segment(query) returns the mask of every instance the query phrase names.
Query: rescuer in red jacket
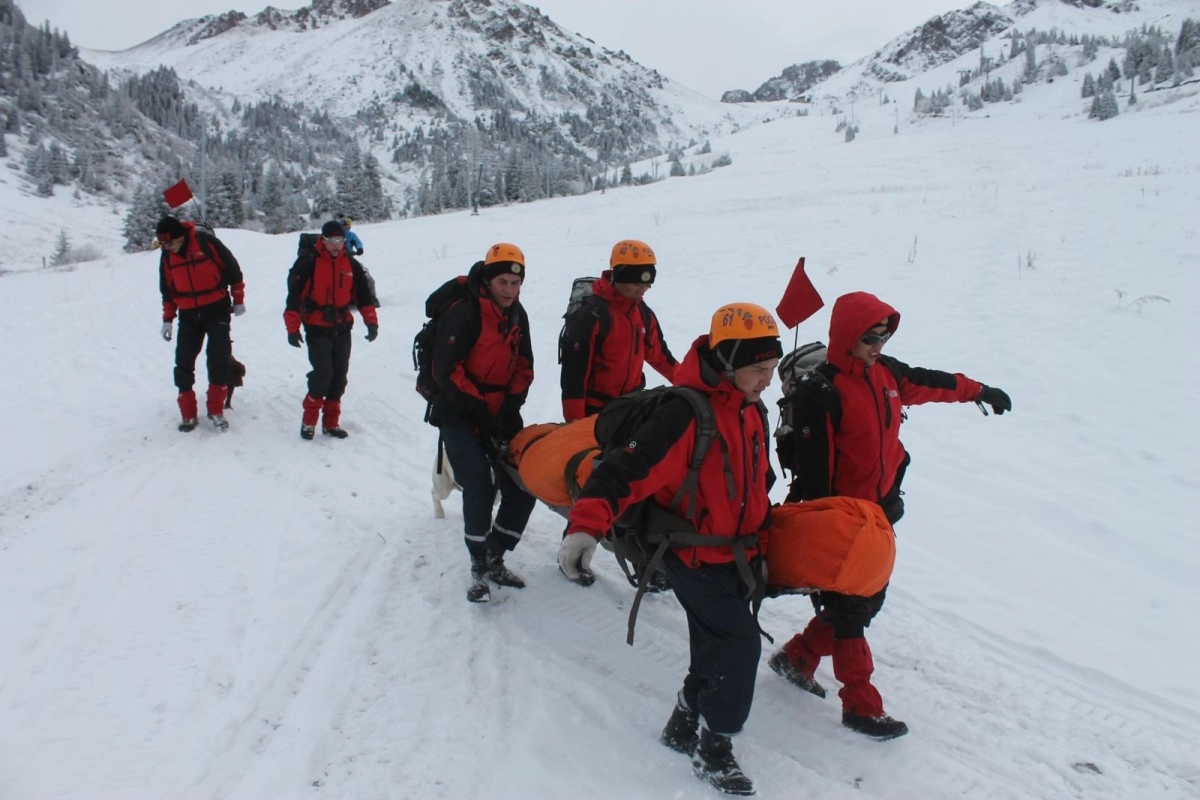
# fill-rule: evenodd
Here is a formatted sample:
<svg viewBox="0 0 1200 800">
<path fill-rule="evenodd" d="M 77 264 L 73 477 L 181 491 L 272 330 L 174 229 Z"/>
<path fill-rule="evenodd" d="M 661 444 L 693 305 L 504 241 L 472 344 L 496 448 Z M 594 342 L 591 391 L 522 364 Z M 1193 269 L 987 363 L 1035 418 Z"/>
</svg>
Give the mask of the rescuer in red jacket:
<svg viewBox="0 0 1200 800">
<path fill-rule="evenodd" d="M 648 363 L 668 381 L 672 381 L 677 362 L 666 345 L 657 317 L 643 299 L 656 279 L 656 256 L 648 244 L 637 240 L 624 240 L 613 245 L 609 267 L 592 285 L 592 293 L 566 320 L 560 344 L 562 406 L 565 422 L 571 422 L 599 412 L 610 400 L 645 387 L 644 365 Z"/>
<path fill-rule="evenodd" d="M 528 316 L 519 299 L 526 274 L 525 256 L 517 245 L 501 242 L 491 246 L 482 260 L 474 264 L 466 276 L 467 297 L 444 312 L 432 350 L 432 371 L 439 391 L 430 408 L 429 421 L 439 427 L 441 439 L 458 485 L 462 488 L 464 537 L 469 556 L 471 581 L 466 594 L 469 602 L 489 602 L 491 595 L 489 581 L 504 587 L 523 588 L 526 582 L 504 564 L 504 556 L 518 545 L 537 500 L 521 488 L 498 462 L 506 443 L 523 427 L 521 411 L 535 374 Z M 492 514 L 497 491 L 501 497 L 498 509 Z"/>
<path fill-rule="evenodd" d="M 301 438 L 314 439 L 317 422 L 321 420 L 323 434 L 342 440 L 349 435 L 340 425 L 341 399 L 346 389 L 352 345 L 351 333 L 354 323 L 350 308 L 357 307 L 367 327 L 366 341 L 372 342 L 378 337 L 377 300 L 372 279 L 360 263 L 346 252 L 344 230 L 337 221 L 329 221 L 323 225 L 321 235 L 311 252 L 299 255 L 288 275 L 288 290 L 284 319 L 290 345 L 299 348 L 305 340 L 300 331 L 302 323 L 307 337 L 308 354 L 312 369 L 308 374 L 308 391 L 302 402 Z"/>
<path fill-rule="evenodd" d="M 161 335 L 166 342 L 172 340 L 173 322 L 178 314 L 179 322 L 174 373 L 175 384 L 179 391 L 177 402 L 181 413 L 180 431 L 191 431 L 198 425 L 198 404 L 194 389 L 196 359 L 207 338 L 206 360 L 208 380 L 206 403 L 207 416 L 217 430 L 224 431 L 229 427 L 223 411 L 230 374 L 231 337 L 230 326 L 231 316 L 245 313 L 243 276 L 237 260 L 221 241 L 211 234 L 197 230 L 194 224 L 166 215 L 156 225 L 156 240 L 161 249 L 160 264 L 160 287 L 163 311 Z"/>
<path fill-rule="evenodd" d="M 787 500 L 793 502 L 833 495 L 850 496 L 879 503 L 891 523 L 895 524 L 904 513 L 900 486 L 910 458 L 898 436 L 904 407 L 934 402 L 976 402 L 990 404 L 997 416 L 1012 409 L 1008 394 L 961 375 L 910 366 L 880 352 L 897 330 L 901 314 L 871 294 L 857 291 L 838 298 L 832 309 L 827 362 L 814 369 L 820 380 L 805 382 L 813 391 L 798 390 L 793 402 L 792 442 L 779 444 L 781 464 L 795 474 Z M 823 591 L 811 596 L 817 612 L 805 629 L 772 655 L 767 664 L 788 681 L 822 698 L 826 692 L 813 676 L 822 656 L 832 655 L 834 675 L 842 684 L 843 725 L 855 731 L 882 741 L 907 734 L 906 724 L 885 714 L 880 693 L 872 684 L 873 660 L 864 632 L 883 605 L 886 588 L 870 598 Z"/>
<path fill-rule="evenodd" d="M 675 372 L 675 385 L 692 388 L 708 396 L 720 445 L 709 448 L 700 466 L 695 497 L 686 521 L 702 535 L 749 537 L 744 550 L 754 564 L 767 551 L 766 528 L 770 511 L 768 492 L 776 477 L 769 463 L 767 414 L 760 395 L 769 386 L 782 351 L 775 319 L 766 309 L 750 303 L 730 303 L 714 313 L 708 334 L 697 338 Z M 754 587 L 748 585 L 732 545 L 683 547 L 669 550 L 662 560 L 676 596 L 687 615 L 690 638 L 690 667 L 660 741 L 666 746 L 692 757 L 696 776 L 731 794 L 753 794 L 755 788 L 732 754 L 731 736 L 740 732 L 750 712 L 761 649 L 759 628 L 750 604 Z M 643 499 L 669 510 L 688 475 L 697 436 L 696 414 L 686 398 L 668 395 L 622 450 L 612 453 L 596 466 L 569 515 L 568 534 L 560 544 L 559 567 L 570 580 L 589 565 L 597 543 L 626 509 Z M 753 581 L 762 581 L 761 570 L 750 570 Z"/>
</svg>

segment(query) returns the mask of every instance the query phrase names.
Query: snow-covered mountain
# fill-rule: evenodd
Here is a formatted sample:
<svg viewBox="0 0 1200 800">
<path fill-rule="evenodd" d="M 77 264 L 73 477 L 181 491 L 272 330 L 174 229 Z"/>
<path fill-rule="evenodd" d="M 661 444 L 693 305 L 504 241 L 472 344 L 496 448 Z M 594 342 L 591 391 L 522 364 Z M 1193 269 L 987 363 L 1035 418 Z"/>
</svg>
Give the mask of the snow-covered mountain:
<svg viewBox="0 0 1200 800">
<path fill-rule="evenodd" d="M 733 90 L 722 98 L 727 102 L 768 101 L 797 98 L 814 91 L 827 96 L 836 96 L 856 85 L 861 90 L 913 79 L 970 53 L 977 62 L 981 54 L 995 59 L 1006 50 L 1014 32 L 1058 30 L 1068 36 L 1119 37 L 1148 24 L 1177 32 L 1183 19 L 1200 15 L 1200 5 L 1192 0 L 1017 0 L 1003 7 L 980 1 L 967 8 L 948 11 L 896 36 L 866 56 L 829 75 L 816 71 L 824 62 L 803 62 L 790 66 L 752 92 Z"/>
<path fill-rule="evenodd" d="M 737 128 L 757 115 L 720 105 L 615 51 L 563 29 L 536 8 L 513 0 L 321 0 L 293 13 L 270 8 L 250 17 L 234 12 L 184 21 L 139 46 L 120 52 L 84 51 L 85 59 L 116 72 L 145 72 L 164 65 L 224 98 L 245 103 L 276 95 L 292 101 L 304 99 L 342 120 L 371 121 L 371 138 L 383 143 L 449 116 L 467 121 L 493 109 L 543 120 L 593 158 L 614 159 L 662 152 L 671 145 Z"/>
</svg>

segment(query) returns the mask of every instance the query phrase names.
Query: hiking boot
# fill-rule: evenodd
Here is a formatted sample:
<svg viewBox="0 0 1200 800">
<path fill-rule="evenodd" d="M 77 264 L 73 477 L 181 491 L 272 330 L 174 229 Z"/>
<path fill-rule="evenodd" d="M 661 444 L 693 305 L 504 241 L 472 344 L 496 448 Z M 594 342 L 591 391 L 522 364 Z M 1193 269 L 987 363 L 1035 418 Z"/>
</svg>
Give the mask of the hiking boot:
<svg viewBox="0 0 1200 800">
<path fill-rule="evenodd" d="M 524 588 L 526 584 L 522 578 L 507 568 L 503 562 L 503 552 L 493 552 L 488 555 L 486 565 L 487 575 L 496 585 L 518 588 Z"/>
<path fill-rule="evenodd" d="M 652 574 L 646 581 L 646 593 L 651 594 L 666 592 L 671 591 L 672 587 L 669 579 L 667 575 L 664 571 L 659 570 Z"/>
<path fill-rule="evenodd" d="M 302 425 L 300 432 L 301 439 L 312 440 L 315 435 L 315 426 L 311 425 Z"/>
<path fill-rule="evenodd" d="M 693 756 L 693 770 L 695 775 L 726 794 L 741 796 L 755 795 L 756 791 L 752 781 L 744 774 L 733 755 L 731 737 L 713 733 L 706 729 L 701 729 L 698 746 Z"/>
<path fill-rule="evenodd" d="M 323 427 L 323 434 L 327 436 L 339 439 L 344 439 L 348 437 L 348 432 L 339 427 Z"/>
<path fill-rule="evenodd" d="M 681 692 L 677 697 L 677 703 L 660 736 L 660 742 L 669 748 L 685 755 L 692 755 L 698 744 L 698 736 L 699 714 L 686 705 Z"/>
<path fill-rule="evenodd" d="M 887 715 L 873 716 L 858 715 L 844 711 L 842 723 L 845 727 L 874 739 L 881 741 L 897 738 L 908 733 L 908 728 L 906 724 Z"/>
<path fill-rule="evenodd" d="M 487 575 L 485 569 L 473 566 L 471 572 L 472 582 L 467 591 L 467 601 L 474 603 L 485 603 L 490 601 L 490 588 L 486 579 Z"/>
<path fill-rule="evenodd" d="M 768 661 L 768 666 L 776 673 L 792 684 L 822 699 L 826 696 L 826 691 L 815 679 L 812 675 L 806 675 L 792 664 L 783 648 L 774 652 Z"/>
<path fill-rule="evenodd" d="M 223 415 L 219 414 L 209 414 L 208 419 L 217 431 L 224 432 L 228 430 L 229 424 Z"/>
<path fill-rule="evenodd" d="M 177 429 L 182 432 L 189 432 L 195 429 L 198 425 L 198 419 L 195 417 L 190 417 L 182 420 Z"/>
</svg>

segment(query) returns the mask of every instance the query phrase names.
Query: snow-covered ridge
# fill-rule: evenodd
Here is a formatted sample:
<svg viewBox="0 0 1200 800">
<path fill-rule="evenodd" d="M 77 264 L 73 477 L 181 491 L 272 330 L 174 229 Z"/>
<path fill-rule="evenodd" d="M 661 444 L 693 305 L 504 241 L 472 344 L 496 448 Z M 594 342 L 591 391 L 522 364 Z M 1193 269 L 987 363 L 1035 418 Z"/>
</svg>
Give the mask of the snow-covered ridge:
<svg viewBox="0 0 1200 800">
<path fill-rule="evenodd" d="M 762 115 L 717 104 L 616 52 L 565 30 L 535 8 L 513 0 L 401 0 L 397 2 L 327 0 L 301 10 L 285 12 L 269 8 L 251 17 L 233 13 L 183 22 L 139 46 L 120 52 L 84 51 L 85 58 L 109 70 L 144 72 L 165 64 L 185 79 L 246 103 L 277 95 L 292 99 L 304 98 L 346 119 L 368 107 L 389 123 L 382 136 L 410 130 L 444 112 L 466 120 L 492 108 L 554 120 L 567 113 L 591 120 L 599 115 L 627 119 L 638 136 L 633 149 L 661 152 L 668 144 L 738 127 Z M 431 113 L 412 98 L 436 98 L 439 111 Z"/>
</svg>

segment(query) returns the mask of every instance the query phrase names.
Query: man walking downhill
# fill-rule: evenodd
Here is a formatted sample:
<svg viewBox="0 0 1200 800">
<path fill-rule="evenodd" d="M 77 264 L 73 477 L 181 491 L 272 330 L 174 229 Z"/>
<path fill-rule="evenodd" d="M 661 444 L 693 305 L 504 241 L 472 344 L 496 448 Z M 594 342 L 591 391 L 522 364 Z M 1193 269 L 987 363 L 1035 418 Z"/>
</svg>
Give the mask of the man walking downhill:
<svg viewBox="0 0 1200 800">
<path fill-rule="evenodd" d="M 174 374 L 175 384 L 179 392 L 177 400 L 182 419 L 178 427 L 183 432 L 193 431 L 198 423 L 198 402 L 194 389 L 196 360 L 207 338 L 206 360 L 208 383 L 206 401 L 207 416 L 216 430 L 226 431 L 229 425 L 223 413 L 227 387 L 231 379 L 230 368 L 231 345 L 230 330 L 231 315 L 245 314 L 243 276 L 237 260 L 224 244 L 213 235 L 197 230 L 194 224 L 167 214 L 156 225 L 156 239 L 161 249 L 159 276 L 163 312 L 161 334 L 165 341 L 172 341 L 174 318 L 179 318 Z"/>
<path fill-rule="evenodd" d="M 432 347 L 432 372 L 439 391 L 430 409 L 429 422 L 437 427 L 456 481 L 462 489 L 464 538 L 470 561 L 471 580 L 467 592 L 468 602 L 489 602 L 491 595 L 489 580 L 502 587 L 523 588 L 526 582 L 504 564 L 504 556 L 516 548 L 537 500 L 521 488 L 498 461 L 505 444 L 524 426 L 520 411 L 534 377 L 533 357 L 528 318 L 519 296 L 527 270 L 523 253 L 515 244 L 498 243 L 489 248 L 483 260 L 475 263 L 466 276 L 468 296 L 445 311 Z M 498 490 L 500 502 L 493 521 L 492 510 Z"/>
<path fill-rule="evenodd" d="M 288 274 L 288 291 L 284 316 L 288 343 L 297 349 L 306 341 L 300 330 L 302 322 L 307 336 L 308 355 L 312 368 L 308 375 L 308 391 L 302 402 L 301 438 L 312 440 L 319 420 L 325 435 L 339 439 L 347 438 L 348 434 L 340 425 L 341 403 L 347 384 L 352 345 L 351 333 L 354 323 L 350 308 L 357 307 L 367 327 L 366 341 L 373 342 L 378 337 L 377 300 L 372 281 L 363 266 L 345 251 L 344 229 L 337 221 L 329 221 L 323 225 L 321 235 L 310 252 L 301 253 Z"/>
</svg>

